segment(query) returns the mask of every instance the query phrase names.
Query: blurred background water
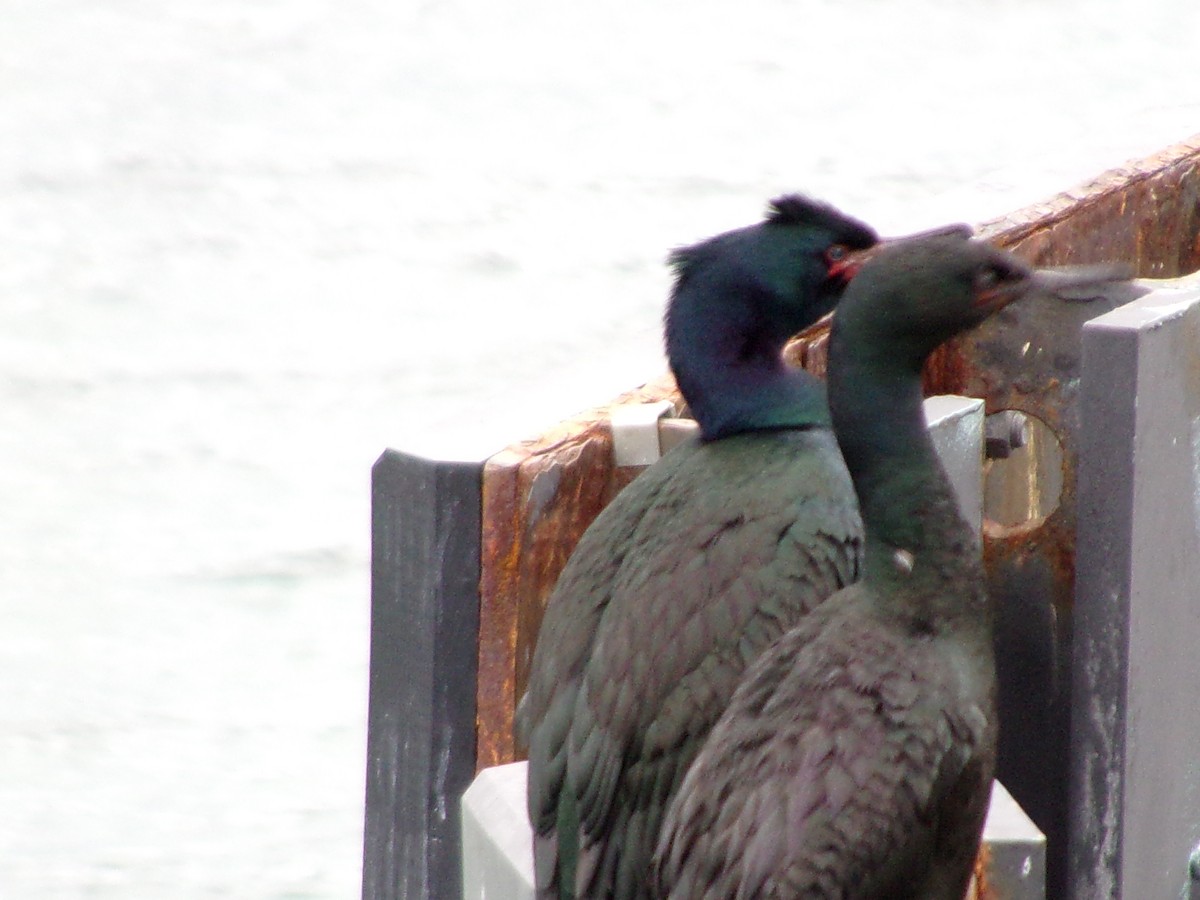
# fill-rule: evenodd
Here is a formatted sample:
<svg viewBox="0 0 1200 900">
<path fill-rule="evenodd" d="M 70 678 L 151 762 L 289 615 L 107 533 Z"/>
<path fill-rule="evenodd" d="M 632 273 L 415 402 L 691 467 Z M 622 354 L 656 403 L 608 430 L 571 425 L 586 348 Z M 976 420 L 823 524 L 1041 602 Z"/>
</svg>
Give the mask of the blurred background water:
<svg viewBox="0 0 1200 900">
<path fill-rule="evenodd" d="M 0 898 L 349 898 L 359 894 L 367 664 L 369 466 L 385 446 L 447 454 L 493 449 L 660 373 L 659 327 L 669 247 L 756 220 L 768 196 L 799 188 L 831 200 L 887 232 L 1000 214 L 1200 131 L 1200 8 L 1191 0 L 741 0 L 620 0 L 586 7 L 538 0 L 340 0 L 7 0 L 0 29 L 0 674 Z"/>
</svg>

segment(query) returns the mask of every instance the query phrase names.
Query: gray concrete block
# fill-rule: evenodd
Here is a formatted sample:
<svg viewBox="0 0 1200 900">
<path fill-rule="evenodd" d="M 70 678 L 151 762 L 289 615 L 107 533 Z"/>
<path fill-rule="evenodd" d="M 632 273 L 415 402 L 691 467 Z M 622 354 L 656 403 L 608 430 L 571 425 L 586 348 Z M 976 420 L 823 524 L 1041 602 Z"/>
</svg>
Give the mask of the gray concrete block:
<svg viewBox="0 0 1200 900">
<path fill-rule="evenodd" d="M 982 860 L 982 883 L 974 885 L 976 892 L 969 900 L 997 898 L 1008 900 L 1045 900 L 1046 838 L 999 781 L 994 781 L 988 815 L 984 828 Z"/>
<path fill-rule="evenodd" d="M 526 811 L 526 762 L 521 762 L 484 769 L 479 773 L 464 795 L 462 801 L 463 900 L 531 900 L 534 896 L 534 880 L 532 856 L 532 834 Z"/>
<path fill-rule="evenodd" d="M 462 802 L 463 900 L 529 900 L 533 898 L 532 836 L 525 808 L 526 763 L 522 762 L 482 770 L 464 796 Z M 995 781 L 984 833 L 983 880 L 988 892 L 975 895 L 980 899 L 1004 896 L 1007 900 L 1042 900 L 1044 896 L 1045 861 L 1045 838 L 1002 785 Z"/>
<path fill-rule="evenodd" d="M 1189 856 L 1200 840 L 1200 707 L 1191 696 L 1200 680 L 1200 655 L 1195 648 L 1200 630 L 1200 289 L 1183 287 L 1155 292 L 1087 323 L 1083 332 L 1080 456 L 1078 470 L 1079 520 L 1076 567 L 1074 688 L 1072 713 L 1070 868 L 1072 897 L 1175 898 L 1188 895 Z"/>
</svg>

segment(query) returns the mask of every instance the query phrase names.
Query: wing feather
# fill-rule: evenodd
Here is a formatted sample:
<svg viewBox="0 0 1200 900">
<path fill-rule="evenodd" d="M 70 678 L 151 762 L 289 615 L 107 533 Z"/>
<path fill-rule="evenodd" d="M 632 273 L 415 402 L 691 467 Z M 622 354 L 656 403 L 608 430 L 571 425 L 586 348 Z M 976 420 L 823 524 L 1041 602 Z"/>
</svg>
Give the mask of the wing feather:
<svg viewBox="0 0 1200 900">
<path fill-rule="evenodd" d="M 549 602 L 518 720 L 530 746 L 529 815 L 545 846 L 555 836 L 558 857 L 578 857 L 578 896 L 643 897 L 662 815 L 700 744 L 720 715 L 747 665 L 767 646 L 834 591 L 858 578 L 861 528 L 850 482 L 829 431 L 762 432 L 678 448 L 633 482 L 607 509 L 582 539 Z M 560 803 L 567 794 L 578 803 L 579 835 L 554 835 Z M 568 873 L 574 860 L 561 861 L 548 852 L 538 866 Z M 572 896 L 568 887 L 539 872 L 539 881 L 557 886 L 542 897 Z"/>
<path fill-rule="evenodd" d="M 989 717 L 932 640 L 884 631 L 868 617 L 834 615 L 844 596 L 866 592 L 856 585 L 783 637 L 750 671 L 686 777 L 669 810 L 660 835 L 655 877 L 661 897 L 683 898 L 850 896 L 863 898 L 920 895 L 904 880 L 923 870 L 918 861 L 940 852 L 948 833 L 978 837 L 992 772 L 979 750 L 987 745 Z"/>
</svg>

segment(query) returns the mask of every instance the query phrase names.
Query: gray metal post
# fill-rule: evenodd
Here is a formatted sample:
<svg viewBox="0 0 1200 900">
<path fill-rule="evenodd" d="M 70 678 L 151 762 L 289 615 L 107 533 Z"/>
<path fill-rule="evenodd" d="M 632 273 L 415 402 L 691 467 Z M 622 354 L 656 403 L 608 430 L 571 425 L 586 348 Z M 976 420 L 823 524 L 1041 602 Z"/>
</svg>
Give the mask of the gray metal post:
<svg viewBox="0 0 1200 900">
<path fill-rule="evenodd" d="M 389 450 L 374 465 L 372 486 L 372 595 L 367 775 L 363 883 L 363 900 L 457 900 L 461 896 L 459 799 L 474 775 L 476 674 L 479 609 L 481 462 L 433 461 Z"/>
<path fill-rule="evenodd" d="M 1200 399 L 1200 290 L 1156 292 L 1087 323 L 1083 332 L 1074 677 L 1070 794 L 1070 894 L 1078 900 L 1187 897 L 1189 858 L 1200 839 L 1200 706 L 1194 695 L 1200 680 Z"/>
</svg>

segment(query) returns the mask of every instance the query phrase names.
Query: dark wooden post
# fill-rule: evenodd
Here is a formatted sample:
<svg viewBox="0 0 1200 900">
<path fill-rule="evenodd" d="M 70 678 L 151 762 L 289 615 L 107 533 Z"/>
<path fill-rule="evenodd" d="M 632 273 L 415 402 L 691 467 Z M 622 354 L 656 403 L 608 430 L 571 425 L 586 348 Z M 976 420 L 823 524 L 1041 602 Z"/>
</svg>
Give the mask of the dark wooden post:
<svg viewBox="0 0 1200 900">
<path fill-rule="evenodd" d="M 480 494 L 482 463 L 433 461 L 389 450 L 374 465 L 372 492 L 372 598 L 363 900 L 458 900 L 461 895 L 459 799 L 475 774 L 475 713 L 480 561 Z"/>
</svg>

